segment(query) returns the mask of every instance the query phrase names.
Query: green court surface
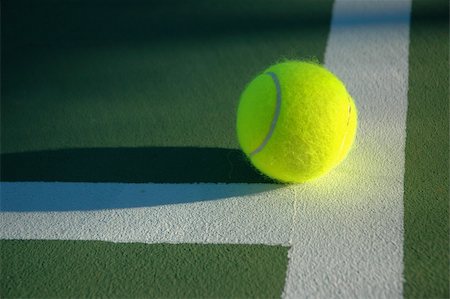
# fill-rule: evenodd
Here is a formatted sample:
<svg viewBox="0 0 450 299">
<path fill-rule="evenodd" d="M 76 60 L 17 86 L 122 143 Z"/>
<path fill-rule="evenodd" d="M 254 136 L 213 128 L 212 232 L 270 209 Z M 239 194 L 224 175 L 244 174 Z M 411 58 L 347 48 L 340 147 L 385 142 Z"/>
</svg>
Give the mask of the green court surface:
<svg viewBox="0 0 450 299">
<path fill-rule="evenodd" d="M 448 19 L 448 14 L 441 10 L 446 6 L 433 6 L 434 2 L 424 3 L 416 0 L 413 5 L 411 30 L 410 51 L 409 96 L 405 177 L 405 241 L 404 246 L 405 282 L 405 296 L 411 298 L 440 297 L 449 297 L 449 233 L 449 100 L 449 28 L 437 18 L 433 23 L 428 19 L 429 15 L 442 16 L 442 20 Z"/>
<path fill-rule="evenodd" d="M 267 65 L 284 58 L 313 58 L 323 60 L 329 26 L 332 2 L 324 1 L 319 6 L 311 1 L 288 1 L 283 6 L 272 0 L 255 9 L 252 1 L 228 1 L 215 6 L 206 1 L 199 1 L 192 5 L 185 4 L 181 1 L 153 2 L 132 1 L 107 3 L 103 1 L 74 1 L 63 3 L 56 1 L 42 1 L 38 4 L 33 2 L 10 1 L 5 3 L 3 12 L 2 117 L 2 153 L 68 148 L 129 147 L 152 147 L 157 146 L 238 148 L 235 136 L 235 112 L 240 91 L 255 74 L 264 70 Z"/>
<path fill-rule="evenodd" d="M 240 91 L 254 74 L 279 59 L 302 57 L 322 60 L 329 26 L 332 2 L 326 0 L 320 5 L 304 2 L 289 1 L 280 6 L 276 1 L 268 2 L 255 10 L 251 1 L 234 1 L 217 6 L 203 0 L 191 6 L 177 1 L 171 3 L 139 2 L 107 4 L 103 1 L 84 1 L 60 3 L 54 1 L 32 2 L 5 2 L 2 14 L 3 45 L 1 133 L 2 153 L 1 179 L 8 181 L 125 182 L 139 183 L 148 182 L 176 183 L 185 182 L 269 182 L 251 167 L 239 151 L 235 135 L 235 112 Z M 1 297 L 110 297 L 280 297 L 283 288 L 287 263 L 287 248 L 278 246 L 240 245 L 209 245 L 183 244 L 177 245 L 111 244 L 86 241 L 5 241 L 1 242 L 2 256 Z M 230 160 L 236 170 L 230 175 Z M 306 13 L 309 7 L 314 7 L 312 13 Z"/>
<path fill-rule="evenodd" d="M 255 5 L 254 1 L 197 1 L 190 3 L 178 0 L 160 1 L 84 1 L 19 1 L 2 1 L 1 22 L 1 183 L 45 182 L 50 183 L 172 184 L 267 184 L 267 190 L 285 187 L 259 174 L 240 152 L 235 133 L 235 115 L 240 93 L 250 79 L 273 63 L 287 59 L 306 59 L 324 63 L 335 1 L 263 1 Z M 291 244 L 261 244 L 236 242 L 204 244 L 182 241 L 149 243 L 96 241 L 88 238 L 70 239 L 26 238 L 6 236 L 0 233 L 0 298 L 96 297 L 239 298 L 268 298 L 283 297 L 289 270 Z M 408 94 L 404 168 L 403 225 L 401 296 L 405 298 L 449 298 L 449 7 L 447 2 L 413 0 L 409 27 Z M 0 229 L 12 228 L 14 216 L 49 214 L 50 218 L 65 212 L 69 215 L 81 213 L 87 222 L 98 211 L 34 211 L 14 210 L 0 201 Z M 318 285 L 336 285 L 336 298 L 345 284 L 340 285 L 324 274 Z M 314 243 L 314 235 L 323 233 L 320 229 L 312 232 L 310 243 Z M 335 269 L 335 262 L 330 259 L 328 270 Z M 24 231 L 40 223 L 31 221 Z M 79 222 L 80 231 L 89 229 Z"/>
<path fill-rule="evenodd" d="M 123 244 L 93 241 L 58 241 L 22 240 L 8 241 L 2 240 L 1 245 L 2 269 L 15 269 L 2 275 L 2 297 L 100 297 L 129 297 L 140 298 L 149 296 L 154 297 L 225 297 L 229 298 L 244 297 L 280 297 L 284 282 L 283 278 L 286 270 L 287 248 L 279 246 L 211 245 L 182 244 L 178 245 L 161 244 L 151 245 L 127 243 Z"/>
</svg>

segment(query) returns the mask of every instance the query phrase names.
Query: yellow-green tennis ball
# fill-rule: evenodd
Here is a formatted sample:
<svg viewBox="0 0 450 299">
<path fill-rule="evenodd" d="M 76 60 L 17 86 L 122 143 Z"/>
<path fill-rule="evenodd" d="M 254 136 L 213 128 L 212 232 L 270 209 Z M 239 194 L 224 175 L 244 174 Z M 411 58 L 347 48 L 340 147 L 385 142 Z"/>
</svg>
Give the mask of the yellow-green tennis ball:
<svg viewBox="0 0 450 299">
<path fill-rule="evenodd" d="M 320 176 L 328 172 L 344 159 L 351 147 L 355 138 L 357 127 L 357 112 L 354 102 L 341 81 L 323 66 L 314 63 L 299 61 L 287 61 L 270 67 L 248 84 L 241 96 L 237 114 L 237 133 L 240 146 L 256 168 L 271 178 L 284 182 L 304 182 Z"/>
</svg>

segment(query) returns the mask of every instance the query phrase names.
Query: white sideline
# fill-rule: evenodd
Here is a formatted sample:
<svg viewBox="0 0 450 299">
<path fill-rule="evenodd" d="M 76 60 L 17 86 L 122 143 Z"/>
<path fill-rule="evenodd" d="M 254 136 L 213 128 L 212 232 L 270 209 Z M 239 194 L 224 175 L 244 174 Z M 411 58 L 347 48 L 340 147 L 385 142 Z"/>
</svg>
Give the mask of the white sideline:
<svg viewBox="0 0 450 299">
<path fill-rule="evenodd" d="M 292 238 L 292 246 L 289 252 L 289 264 L 283 298 L 402 298 L 403 240 L 403 202 L 404 146 L 406 135 L 406 127 L 410 1 L 385 1 L 381 0 L 361 1 L 336 0 L 333 9 L 333 18 L 325 55 L 325 65 L 345 82 L 359 109 L 359 126 L 355 145 L 347 160 L 329 176 L 315 182 L 313 186 L 296 186 L 296 214 Z"/>
</svg>

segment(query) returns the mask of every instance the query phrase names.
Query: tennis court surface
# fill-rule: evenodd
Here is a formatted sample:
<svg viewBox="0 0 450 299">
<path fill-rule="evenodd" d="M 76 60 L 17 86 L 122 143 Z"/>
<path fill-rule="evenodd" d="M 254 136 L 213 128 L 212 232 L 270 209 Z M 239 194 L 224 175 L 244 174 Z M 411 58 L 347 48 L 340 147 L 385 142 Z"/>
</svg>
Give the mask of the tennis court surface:
<svg viewBox="0 0 450 299">
<path fill-rule="evenodd" d="M 49 0 L 37 1 L 2 1 L 1 30 L 0 298 L 83 298 L 87 297 L 136 298 L 449 298 L 449 1 L 384 0 L 189 1 Z M 324 65 L 343 80 L 358 109 L 358 129 L 355 143 L 346 159 L 328 175 L 303 184 L 280 184 L 255 171 L 239 148 L 236 133 L 236 112 L 241 92 L 252 78 L 274 63 L 290 59 L 311 60 Z"/>
</svg>

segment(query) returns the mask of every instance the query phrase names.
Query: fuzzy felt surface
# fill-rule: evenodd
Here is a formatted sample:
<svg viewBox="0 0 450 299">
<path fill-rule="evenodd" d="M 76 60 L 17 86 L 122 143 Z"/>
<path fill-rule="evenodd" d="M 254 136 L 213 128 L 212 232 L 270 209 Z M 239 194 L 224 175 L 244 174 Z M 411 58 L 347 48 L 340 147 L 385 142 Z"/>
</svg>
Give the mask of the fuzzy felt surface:
<svg viewBox="0 0 450 299">
<path fill-rule="evenodd" d="M 342 82 L 330 72 L 320 65 L 308 62 L 298 61 L 286 61 L 270 67 L 262 74 L 253 80 L 243 93 L 238 110 L 237 123 L 237 129 L 239 141 L 243 150 L 248 154 L 260 145 L 265 136 L 270 132 L 272 136 L 263 149 L 251 157 L 251 161 L 257 168 L 268 176 L 284 182 L 303 182 L 317 177 L 326 173 L 338 164 L 347 155 L 355 137 L 357 125 L 357 114 L 355 105 Z M 278 78 L 281 89 L 281 106 L 279 118 L 274 127 L 270 127 L 274 116 L 276 97 L 276 91 L 275 84 L 267 73 L 274 73 Z"/>
</svg>

